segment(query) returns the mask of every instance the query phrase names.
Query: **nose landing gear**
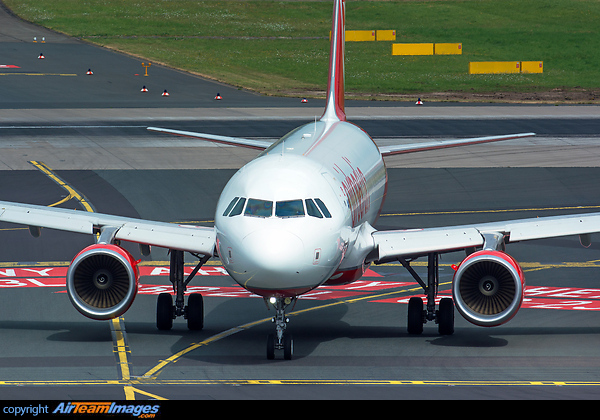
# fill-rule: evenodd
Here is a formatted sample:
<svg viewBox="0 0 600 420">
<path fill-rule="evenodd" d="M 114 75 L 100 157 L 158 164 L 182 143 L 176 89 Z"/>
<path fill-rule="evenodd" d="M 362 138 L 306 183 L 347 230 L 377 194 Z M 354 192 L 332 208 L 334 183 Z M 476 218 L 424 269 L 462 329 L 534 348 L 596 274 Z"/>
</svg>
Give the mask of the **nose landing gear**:
<svg viewBox="0 0 600 420">
<path fill-rule="evenodd" d="M 293 338 L 289 333 L 285 333 L 289 319 L 286 317 L 285 312 L 286 308 L 296 300 L 296 298 L 284 297 L 272 297 L 268 299 L 268 303 L 272 304 L 276 311 L 276 315 L 272 318 L 272 322 L 275 323 L 276 329 L 276 334 L 269 334 L 267 341 L 267 359 L 272 360 L 275 358 L 275 350 L 283 350 L 285 360 L 291 360 L 293 356 Z"/>
</svg>

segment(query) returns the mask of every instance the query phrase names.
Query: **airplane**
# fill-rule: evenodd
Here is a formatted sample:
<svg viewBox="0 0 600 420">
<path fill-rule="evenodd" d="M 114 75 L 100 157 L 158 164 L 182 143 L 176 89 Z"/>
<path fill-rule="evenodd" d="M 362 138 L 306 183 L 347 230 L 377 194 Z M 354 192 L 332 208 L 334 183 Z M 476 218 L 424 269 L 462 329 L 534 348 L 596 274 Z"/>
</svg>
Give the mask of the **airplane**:
<svg viewBox="0 0 600 420">
<path fill-rule="evenodd" d="M 214 227 L 188 226 L 74 210 L 0 201 L 0 221 L 28 225 L 32 236 L 39 236 L 41 227 L 96 235 L 96 243 L 83 249 L 71 262 L 66 277 L 67 294 L 76 309 L 89 318 L 103 320 L 119 317 L 128 310 L 135 298 L 139 279 L 137 261 L 120 245 L 122 241 L 137 243 L 143 255 L 149 255 L 152 245 L 170 250 L 170 279 L 174 292 L 158 295 L 156 323 L 159 330 L 170 330 L 176 317 L 184 316 L 190 330 L 201 330 L 204 325 L 203 296 L 195 292 L 186 297 L 186 288 L 197 272 L 210 258 L 218 257 L 230 276 L 242 287 L 260 296 L 275 309 L 275 331 L 267 339 L 267 359 L 273 359 L 277 349 L 287 361 L 293 357 L 293 339 L 287 328 L 286 310 L 303 294 L 321 285 L 342 285 L 358 280 L 370 265 L 398 261 L 422 287 L 426 302 L 420 297 L 411 298 L 408 306 L 407 329 L 410 334 L 421 334 L 426 322 L 435 322 L 441 335 L 454 333 L 454 308 L 466 319 L 475 325 L 489 327 L 501 325 L 513 318 L 521 306 L 525 288 L 524 274 L 517 261 L 506 252 L 506 245 L 514 242 L 578 234 L 582 245 L 590 246 L 592 233 L 600 232 L 600 213 L 583 214 L 422 229 L 378 231 L 373 227 L 381 211 L 387 190 L 386 156 L 521 138 L 535 135 L 526 133 L 379 147 L 363 129 L 347 121 L 344 99 L 345 0 L 334 0 L 326 107 L 321 118 L 301 126 L 273 142 L 151 127 L 147 130 L 259 150 L 260 154 L 234 174 L 224 188 L 217 203 Z M 439 280 L 438 259 L 441 254 L 461 250 L 466 251 L 466 257 L 456 268 L 452 284 L 452 298 L 444 298 L 436 305 Z M 422 279 L 410 263 L 420 257 L 427 257 L 427 279 Z M 183 271 L 185 251 L 198 259 L 195 269 L 184 279 Z"/>
</svg>

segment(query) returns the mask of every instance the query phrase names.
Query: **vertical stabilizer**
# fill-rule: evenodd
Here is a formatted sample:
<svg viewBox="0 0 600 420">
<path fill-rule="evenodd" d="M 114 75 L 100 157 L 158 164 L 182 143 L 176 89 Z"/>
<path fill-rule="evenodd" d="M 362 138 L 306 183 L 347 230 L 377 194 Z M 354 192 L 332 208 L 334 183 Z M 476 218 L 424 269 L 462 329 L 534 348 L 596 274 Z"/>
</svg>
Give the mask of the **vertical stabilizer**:
<svg viewBox="0 0 600 420">
<path fill-rule="evenodd" d="M 326 110 L 320 120 L 329 121 L 345 121 L 346 119 L 344 99 L 345 95 L 344 66 L 345 26 L 345 0 L 334 0 L 333 19 L 331 37 L 330 60 Z"/>
</svg>

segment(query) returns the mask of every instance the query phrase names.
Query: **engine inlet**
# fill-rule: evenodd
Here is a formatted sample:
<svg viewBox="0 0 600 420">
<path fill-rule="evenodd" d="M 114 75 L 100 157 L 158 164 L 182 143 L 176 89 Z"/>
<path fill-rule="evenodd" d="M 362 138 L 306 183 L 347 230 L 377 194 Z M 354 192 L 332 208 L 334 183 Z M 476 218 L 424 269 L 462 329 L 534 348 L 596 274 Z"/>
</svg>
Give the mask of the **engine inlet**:
<svg viewBox="0 0 600 420">
<path fill-rule="evenodd" d="M 90 246 L 86 248 L 76 256 L 71 264 L 67 273 L 67 291 L 72 302 L 78 311 L 90 318 L 100 320 L 111 319 L 121 315 L 127 310 L 135 298 L 139 273 L 137 269 L 137 264 L 126 250 L 115 245 L 104 244 Z"/>
</svg>

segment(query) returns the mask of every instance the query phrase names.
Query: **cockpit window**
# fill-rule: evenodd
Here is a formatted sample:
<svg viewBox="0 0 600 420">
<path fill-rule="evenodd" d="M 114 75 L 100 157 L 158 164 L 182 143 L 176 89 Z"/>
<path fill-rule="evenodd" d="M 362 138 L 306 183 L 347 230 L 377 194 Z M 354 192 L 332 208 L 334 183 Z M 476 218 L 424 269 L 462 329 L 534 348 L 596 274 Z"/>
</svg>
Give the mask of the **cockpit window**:
<svg viewBox="0 0 600 420">
<path fill-rule="evenodd" d="M 273 202 L 264 200 L 253 199 L 249 199 L 248 204 L 244 213 L 244 214 L 249 216 L 264 217 L 271 217 L 272 215 Z"/>
<path fill-rule="evenodd" d="M 229 204 L 223 214 L 223 216 L 227 216 L 232 209 L 236 203 L 238 201 L 239 197 L 235 197 Z"/>
<path fill-rule="evenodd" d="M 282 218 L 297 217 L 301 217 L 308 213 L 308 216 L 322 219 L 323 217 L 328 218 L 332 217 L 322 200 L 317 198 L 311 199 L 303 199 L 280 201 L 276 202 L 275 207 L 275 216 Z M 247 216 L 252 216 L 266 218 L 273 216 L 273 201 L 254 199 L 253 198 L 247 199 L 243 197 L 234 197 L 224 211 L 223 216 L 234 217 L 243 214 Z"/>
<path fill-rule="evenodd" d="M 319 210 L 317 206 L 312 199 L 306 199 L 305 202 L 306 202 L 306 206 L 307 214 L 310 216 L 319 218 L 323 218 L 323 216 Z"/>
<path fill-rule="evenodd" d="M 321 199 L 317 198 L 315 198 L 315 201 L 323 213 L 326 218 L 330 218 L 332 217 L 329 211 Z"/>
<path fill-rule="evenodd" d="M 288 201 L 278 201 L 276 204 L 276 217 L 289 217 L 304 216 L 304 208 L 302 200 L 290 200 Z"/>
<path fill-rule="evenodd" d="M 245 198 L 240 198 L 238 202 L 235 205 L 229 216 L 230 217 L 236 216 L 241 214 L 245 204 L 246 200 Z"/>
</svg>

